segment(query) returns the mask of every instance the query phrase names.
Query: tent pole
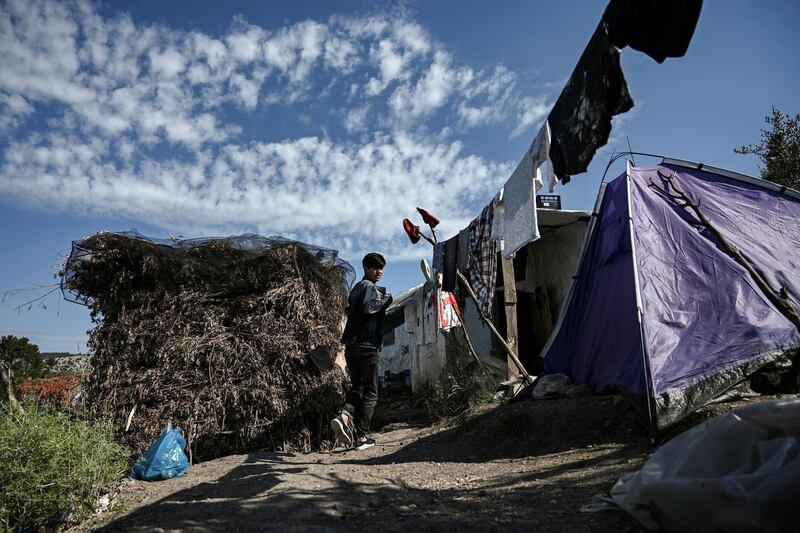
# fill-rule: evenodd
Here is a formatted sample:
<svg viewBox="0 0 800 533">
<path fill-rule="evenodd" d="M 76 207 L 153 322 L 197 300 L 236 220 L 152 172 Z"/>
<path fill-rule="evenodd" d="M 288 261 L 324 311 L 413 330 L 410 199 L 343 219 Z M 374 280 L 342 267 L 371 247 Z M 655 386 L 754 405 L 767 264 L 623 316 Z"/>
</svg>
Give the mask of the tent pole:
<svg viewBox="0 0 800 533">
<path fill-rule="evenodd" d="M 634 276 L 635 300 L 637 311 L 637 319 L 639 327 L 643 368 L 646 388 L 645 395 L 646 397 L 651 437 L 657 433 L 657 423 L 655 409 L 650 393 L 655 394 L 645 339 L 645 334 L 643 314 L 643 302 L 641 294 L 641 287 L 639 279 L 639 272 L 636 249 L 635 229 L 633 219 L 633 211 L 631 194 L 632 184 L 631 172 L 632 168 L 629 160 L 626 165 L 626 179 L 628 216 L 629 232 L 631 244 L 631 255 L 632 259 Z"/>
</svg>

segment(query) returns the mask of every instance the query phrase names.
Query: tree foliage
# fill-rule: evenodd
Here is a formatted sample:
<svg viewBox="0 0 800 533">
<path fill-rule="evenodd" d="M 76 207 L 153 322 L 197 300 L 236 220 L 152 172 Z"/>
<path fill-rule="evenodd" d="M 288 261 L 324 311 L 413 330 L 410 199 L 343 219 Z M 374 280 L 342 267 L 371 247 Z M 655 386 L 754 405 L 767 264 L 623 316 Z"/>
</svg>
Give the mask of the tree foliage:
<svg viewBox="0 0 800 533">
<path fill-rule="evenodd" d="M 28 338 L 24 337 L 21 338 L 11 335 L 0 337 L 0 360 L 6 366 L 11 368 L 14 377 L 19 381 L 30 378 L 35 378 L 40 377 L 47 373 L 52 365 L 52 360 L 45 360 L 42 356 L 37 345 L 30 343 Z"/>
<path fill-rule="evenodd" d="M 762 163 L 760 167 L 761 178 L 770 181 L 781 184 L 796 190 L 800 190 L 800 113 L 793 117 L 788 114 L 784 114 L 778 109 L 773 106 L 772 115 L 764 118 L 769 127 L 761 130 L 761 141 L 757 144 L 750 144 L 733 149 L 738 154 L 755 154 L 761 159 Z"/>
</svg>

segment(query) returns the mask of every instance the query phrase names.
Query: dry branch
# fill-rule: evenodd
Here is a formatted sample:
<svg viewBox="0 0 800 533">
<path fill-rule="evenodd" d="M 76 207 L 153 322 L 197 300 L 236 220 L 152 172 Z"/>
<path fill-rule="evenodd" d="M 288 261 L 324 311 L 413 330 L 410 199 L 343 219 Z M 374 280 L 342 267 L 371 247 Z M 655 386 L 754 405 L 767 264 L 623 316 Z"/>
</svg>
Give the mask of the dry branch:
<svg viewBox="0 0 800 533">
<path fill-rule="evenodd" d="M 787 290 L 783 287 L 776 291 L 769 284 L 746 257 L 739 251 L 737 247 L 728 241 L 720 231 L 716 228 L 702 211 L 698 201 L 693 200 L 686 192 L 679 188 L 676 182 L 676 173 L 667 175 L 658 170 L 658 176 L 666 183 L 665 187 L 660 186 L 650 178 L 649 186 L 656 189 L 666 196 L 672 199 L 682 208 L 689 208 L 694 214 L 702 225 L 712 233 L 719 243 L 723 250 L 748 272 L 760 289 L 774 306 L 800 331 L 800 314 L 789 299 Z"/>
<path fill-rule="evenodd" d="M 121 438 L 139 453 L 155 438 L 169 420 L 185 431 L 194 457 L 202 459 L 265 447 L 276 449 L 307 448 L 320 444 L 321 435 L 314 433 L 322 417 L 332 416 L 342 401 L 344 374 L 337 366 L 321 372 L 306 354 L 320 346 L 337 347 L 345 298 L 342 269 L 320 263 L 303 247 L 285 243 L 257 251 L 240 250 L 221 240 L 187 248 L 173 248 L 113 233 L 101 233 L 83 240 L 64 268 L 64 288 L 78 293 L 89 306 L 97 326 L 91 333 L 89 343 L 94 352 L 87 402 L 90 413 L 98 417 L 110 415 L 120 427 L 131 425 Z M 128 420 L 135 405 L 136 417 Z"/>
</svg>

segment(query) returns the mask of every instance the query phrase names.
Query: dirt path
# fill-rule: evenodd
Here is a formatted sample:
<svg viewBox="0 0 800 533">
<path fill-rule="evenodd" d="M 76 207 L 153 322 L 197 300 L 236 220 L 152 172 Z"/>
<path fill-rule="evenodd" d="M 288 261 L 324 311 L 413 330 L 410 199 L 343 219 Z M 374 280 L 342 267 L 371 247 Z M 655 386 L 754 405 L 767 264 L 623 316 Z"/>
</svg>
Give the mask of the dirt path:
<svg viewBox="0 0 800 533">
<path fill-rule="evenodd" d="M 194 531 L 333 530 L 370 527 L 382 530 L 532 530 L 555 531 L 636 529 L 636 524 L 620 513 L 582 514 L 578 509 L 596 493 L 607 492 L 620 473 L 637 468 L 647 455 L 644 435 L 627 420 L 604 437 L 579 430 L 583 417 L 565 422 L 563 410 L 578 411 L 592 404 L 597 409 L 597 398 L 544 402 L 524 402 L 483 411 L 460 424 L 416 427 L 396 422 L 375 435 L 380 445 L 365 451 L 337 451 L 305 454 L 265 453 L 231 456 L 193 466 L 184 478 L 152 483 L 125 480 L 113 504 L 117 511 L 106 512 L 81 525 L 77 530 L 138 531 Z M 616 413 L 612 398 L 600 401 L 613 416 L 607 420 L 625 419 L 629 413 Z M 551 421 L 560 420 L 554 428 Z"/>
<path fill-rule="evenodd" d="M 624 402 L 611 397 L 529 401 L 484 410 L 459 424 L 417 427 L 395 422 L 375 435 L 380 445 L 365 451 L 339 451 L 303 454 L 265 453 L 231 456 L 192 466 L 185 477 L 161 482 L 124 481 L 114 504 L 118 510 L 102 514 L 81 525 L 77 530 L 130 531 L 320 531 L 368 528 L 379 531 L 638 531 L 637 523 L 620 512 L 580 513 L 580 507 L 589 502 L 594 494 L 607 492 L 621 473 L 639 468 L 653 449 Z M 717 407 L 696 415 L 696 422 L 721 410 Z"/>
</svg>

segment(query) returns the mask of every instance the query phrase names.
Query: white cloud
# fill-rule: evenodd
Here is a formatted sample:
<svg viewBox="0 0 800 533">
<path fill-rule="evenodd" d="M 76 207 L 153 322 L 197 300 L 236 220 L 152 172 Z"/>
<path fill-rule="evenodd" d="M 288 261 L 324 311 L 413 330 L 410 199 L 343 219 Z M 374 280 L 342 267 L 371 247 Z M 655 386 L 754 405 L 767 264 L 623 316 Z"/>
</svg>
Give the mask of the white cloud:
<svg viewBox="0 0 800 533">
<path fill-rule="evenodd" d="M 235 29 L 226 36 L 226 42 L 231 54 L 232 58 L 241 62 L 246 63 L 254 61 L 258 56 L 261 50 L 261 43 L 266 37 L 266 33 L 262 28 L 249 24 L 241 18 L 237 17 L 234 22 Z"/>
<path fill-rule="evenodd" d="M 541 98 L 530 98 L 524 98 L 521 102 L 521 108 L 522 112 L 518 119 L 517 123 L 510 135 L 511 138 L 517 137 L 530 130 L 531 126 L 536 124 L 545 119 L 551 106 L 546 103 L 545 99 Z"/>
<path fill-rule="evenodd" d="M 269 227 L 268 233 L 296 233 L 305 231 L 327 236 L 327 244 L 341 246 L 347 238 L 355 239 L 367 233 L 374 239 L 401 244 L 399 224 L 418 205 L 427 207 L 447 221 L 467 221 L 476 211 L 476 206 L 492 196 L 512 168 L 463 153 L 459 142 L 433 143 L 401 135 L 395 137 L 379 136 L 361 145 L 308 137 L 274 143 L 226 144 L 217 151 L 203 151 L 195 161 L 140 159 L 136 164 L 111 157 L 110 144 L 99 142 L 82 147 L 72 139 L 51 135 L 43 142 L 12 143 L 1 171 L 0 192 L 19 196 L 37 191 L 33 201 L 59 208 L 101 214 L 115 213 L 186 233 L 198 228 Z"/>
<path fill-rule="evenodd" d="M 254 109 L 258 102 L 259 85 L 256 81 L 251 80 L 240 74 L 234 74 L 230 79 L 231 87 L 236 89 L 239 103 L 247 109 Z"/>
<path fill-rule="evenodd" d="M 302 21 L 277 28 L 264 28 L 237 17 L 221 36 L 139 23 L 126 14 L 103 15 L 91 1 L 10 0 L 0 6 L 0 131 L 7 140 L 0 153 L 0 192 L 43 206 L 133 217 L 179 231 L 219 233 L 228 228 L 320 237 L 330 245 L 351 249 L 379 242 L 405 251 L 398 223 L 420 204 L 438 213 L 453 232 L 477 213 L 511 171 L 509 165 L 471 154 L 452 135 L 470 128 L 500 126 L 520 136 L 547 114 L 546 98 L 521 93 L 515 75 L 500 65 L 477 69 L 459 61 L 455 54 L 403 13 Z M 286 139 L 270 111 L 281 105 L 299 118 L 295 123 L 318 135 Z M 242 135 L 245 113 L 263 115 L 264 132 Z M 348 133 L 342 138 L 330 138 L 328 131 Z M 369 243 L 359 237 L 369 231 Z"/>
<path fill-rule="evenodd" d="M 405 121 L 418 119 L 428 115 L 444 105 L 455 88 L 456 73 L 450 67 L 450 57 L 444 52 L 440 51 L 435 54 L 434 60 L 425 74 L 416 83 L 413 87 L 409 84 L 405 84 L 397 89 L 392 95 L 389 102 L 393 112 L 397 118 Z"/>
<path fill-rule="evenodd" d="M 162 52 L 156 49 L 149 51 L 150 67 L 156 77 L 174 78 L 184 70 L 185 66 L 185 61 L 183 56 L 175 49 L 170 48 Z"/>
<path fill-rule="evenodd" d="M 368 104 L 364 106 L 351 109 L 346 113 L 344 121 L 345 129 L 349 132 L 353 133 L 365 131 L 367 127 L 367 120 L 370 107 Z"/>
<path fill-rule="evenodd" d="M 34 112 L 34 107 L 22 96 L 18 94 L 14 94 L 10 95 L 0 92 L 0 132 L 13 128 L 18 126 L 24 118 Z"/>
</svg>

